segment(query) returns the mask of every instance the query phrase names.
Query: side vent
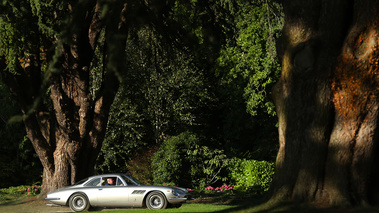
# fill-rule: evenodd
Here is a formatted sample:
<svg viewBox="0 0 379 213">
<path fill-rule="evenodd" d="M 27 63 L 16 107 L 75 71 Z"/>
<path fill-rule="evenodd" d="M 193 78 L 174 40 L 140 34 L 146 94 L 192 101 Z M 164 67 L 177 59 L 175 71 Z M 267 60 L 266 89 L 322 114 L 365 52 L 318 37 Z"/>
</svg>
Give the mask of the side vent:
<svg viewBox="0 0 379 213">
<path fill-rule="evenodd" d="M 143 194 L 147 191 L 145 190 L 135 190 L 131 193 L 134 194 Z"/>
</svg>

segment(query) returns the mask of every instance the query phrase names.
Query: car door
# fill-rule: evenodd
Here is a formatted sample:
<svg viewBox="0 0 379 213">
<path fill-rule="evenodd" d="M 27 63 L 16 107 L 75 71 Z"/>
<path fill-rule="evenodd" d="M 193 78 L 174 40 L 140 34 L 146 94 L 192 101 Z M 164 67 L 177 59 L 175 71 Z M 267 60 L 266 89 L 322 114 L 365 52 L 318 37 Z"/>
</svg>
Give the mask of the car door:
<svg viewBox="0 0 379 213">
<path fill-rule="evenodd" d="M 116 181 L 116 185 L 112 185 L 108 186 L 105 185 L 98 188 L 97 199 L 98 206 L 121 207 L 124 206 L 131 206 L 131 204 L 129 204 L 129 196 L 131 192 L 131 191 L 122 180 L 117 177 L 115 177 Z"/>
<path fill-rule="evenodd" d="M 98 178 L 94 178 L 86 184 L 84 188 L 81 191 L 85 193 L 88 198 L 91 205 L 96 206 L 98 205 L 98 199 L 97 199 L 99 191 L 98 189 L 101 187 L 101 179 L 99 176 Z"/>
</svg>

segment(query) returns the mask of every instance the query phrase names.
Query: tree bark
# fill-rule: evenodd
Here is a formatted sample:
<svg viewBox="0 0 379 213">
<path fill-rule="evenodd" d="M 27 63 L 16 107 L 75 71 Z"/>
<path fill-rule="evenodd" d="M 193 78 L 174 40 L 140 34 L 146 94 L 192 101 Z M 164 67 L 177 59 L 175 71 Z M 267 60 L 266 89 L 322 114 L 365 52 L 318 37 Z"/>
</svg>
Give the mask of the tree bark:
<svg viewBox="0 0 379 213">
<path fill-rule="evenodd" d="M 366 205 L 379 203 L 379 193 L 377 181 L 378 173 L 375 166 L 378 161 L 378 97 L 379 93 L 378 86 L 379 81 L 378 52 L 379 39 L 378 38 L 379 2 L 374 0 L 361 1 L 343 0 L 328 1 L 314 0 L 308 1 L 291 0 L 283 2 L 285 14 L 285 22 L 281 44 L 282 54 L 282 74 L 273 92 L 279 120 L 279 141 L 280 145 L 276 165 L 276 174 L 271 188 L 272 200 L 309 201 L 326 202 L 333 205 Z"/>
<path fill-rule="evenodd" d="M 33 53 L 23 56 L 26 62 L 24 66 L 18 66 L 16 75 L 6 71 L 2 72 L 5 82 L 9 87 L 22 112 L 27 134 L 43 166 L 43 185 L 40 198 L 44 198 L 47 193 L 58 188 L 70 185 L 81 179 L 93 174 L 97 156 L 101 148 L 105 133 L 109 112 L 119 85 L 119 80 L 116 76 L 117 72 L 125 69 L 123 61 L 125 54 L 127 32 L 126 13 L 127 5 L 120 1 L 110 5 L 112 17 L 109 24 L 102 23 L 101 15 L 102 9 L 97 1 L 87 1 L 83 5 L 79 3 L 73 8 L 73 12 L 70 17 L 68 26 L 73 29 L 63 37 L 56 36 L 54 41 L 40 35 L 28 41 L 33 44 L 27 52 Z M 105 57 L 103 68 L 103 76 L 101 80 L 101 86 L 95 98 L 91 96 L 89 75 L 100 33 L 106 27 L 106 35 L 105 42 L 109 48 L 104 50 Z M 44 106 L 42 96 L 46 88 L 50 88 L 51 108 Z M 41 65 L 40 55 L 45 55 L 48 64 L 48 78 L 43 81 L 45 74 Z M 2 58 L 0 66 L 1 70 L 5 70 L 6 64 Z M 41 50 L 42 45 L 47 50 Z M 40 41 L 44 42 L 41 46 Z"/>
</svg>

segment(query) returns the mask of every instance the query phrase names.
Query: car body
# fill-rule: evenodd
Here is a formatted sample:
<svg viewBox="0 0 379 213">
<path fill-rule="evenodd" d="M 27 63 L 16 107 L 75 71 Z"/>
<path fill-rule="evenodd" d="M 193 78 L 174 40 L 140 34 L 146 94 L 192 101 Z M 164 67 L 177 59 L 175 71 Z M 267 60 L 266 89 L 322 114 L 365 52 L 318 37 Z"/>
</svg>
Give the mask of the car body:
<svg viewBox="0 0 379 213">
<path fill-rule="evenodd" d="M 146 207 L 150 209 L 163 209 L 169 206 L 176 207 L 180 207 L 182 203 L 186 202 L 189 196 L 187 189 L 178 187 L 141 185 L 130 176 L 123 174 L 103 174 L 89 177 L 71 186 L 58 189 L 47 194 L 46 200 L 56 205 L 69 206 L 74 211 L 86 211 L 90 207 Z M 115 185 L 106 185 L 108 179 L 113 179 Z"/>
</svg>

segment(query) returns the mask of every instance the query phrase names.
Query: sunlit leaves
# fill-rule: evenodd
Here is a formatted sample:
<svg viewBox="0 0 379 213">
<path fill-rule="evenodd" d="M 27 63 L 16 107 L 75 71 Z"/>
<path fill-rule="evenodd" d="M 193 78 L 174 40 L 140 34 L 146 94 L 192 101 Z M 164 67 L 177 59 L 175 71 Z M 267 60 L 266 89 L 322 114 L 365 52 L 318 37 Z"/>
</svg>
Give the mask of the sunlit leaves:
<svg viewBox="0 0 379 213">
<path fill-rule="evenodd" d="M 222 76 L 226 84 L 238 83 L 237 79 L 241 78 L 244 85 L 244 97 L 247 103 L 247 109 L 252 115 L 256 115 L 258 108 L 263 108 L 268 114 L 274 114 L 274 110 L 273 105 L 270 100 L 270 87 L 275 83 L 278 78 L 279 72 L 279 68 L 278 60 L 276 56 L 276 51 L 275 44 L 282 26 L 282 18 L 281 9 L 279 5 L 270 1 L 263 1 L 258 0 L 251 2 L 239 1 L 234 6 L 235 15 L 236 37 L 231 39 L 228 44 L 222 49 L 221 54 L 217 61 L 218 65 L 216 71 L 219 76 Z"/>
<path fill-rule="evenodd" d="M 37 39 L 37 37 L 44 38 L 44 36 L 53 38 L 59 30 L 55 26 L 65 19 L 63 16 L 59 17 L 59 13 L 56 9 L 57 4 L 52 3 L 55 1 L 49 1 L 49 3 L 44 3 L 43 1 L 35 0 L 31 0 L 29 1 L 3 1 L 0 12 L 0 56 L 4 57 L 7 64 L 7 70 L 13 73 L 17 73 L 17 66 L 21 66 L 23 68 L 25 58 L 30 56 L 30 54 L 38 52 L 39 48 L 43 49 L 43 44 L 40 44 L 41 40 Z M 47 58 L 40 58 L 43 60 Z"/>
</svg>

